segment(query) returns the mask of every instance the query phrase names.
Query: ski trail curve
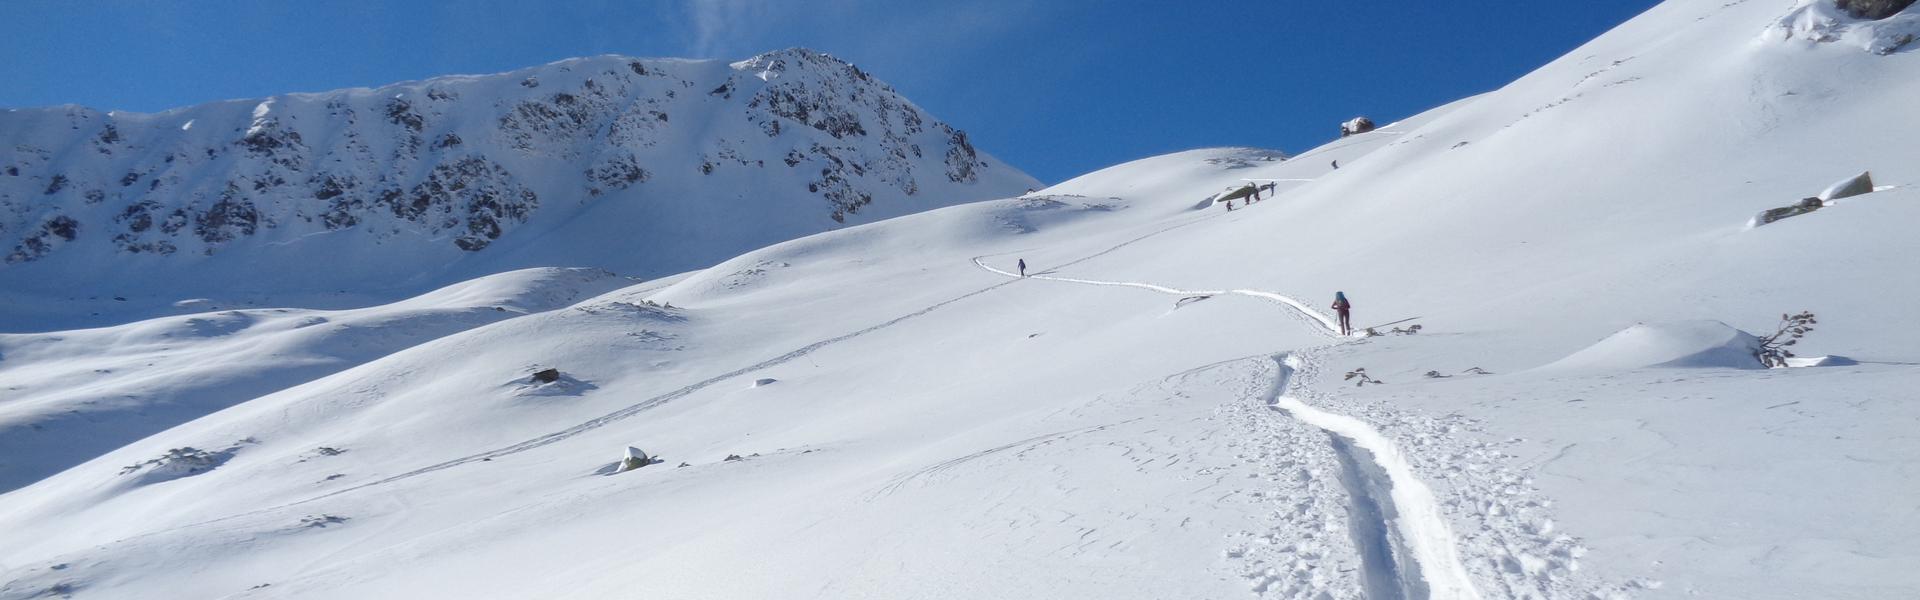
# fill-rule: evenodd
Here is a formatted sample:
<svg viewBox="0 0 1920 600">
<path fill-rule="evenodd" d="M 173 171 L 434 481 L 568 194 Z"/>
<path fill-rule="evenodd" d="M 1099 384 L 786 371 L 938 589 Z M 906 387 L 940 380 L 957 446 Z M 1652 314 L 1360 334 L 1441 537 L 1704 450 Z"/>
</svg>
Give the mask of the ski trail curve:
<svg viewBox="0 0 1920 600">
<path fill-rule="evenodd" d="M 1235 295 L 1251 297 L 1283 305 L 1299 315 L 1318 325 L 1316 331 L 1334 337 L 1340 337 L 1338 321 L 1333 317 L 1317 311 L 1298 299 L 1276 293 L 1249 289 L 1213 290 L 1185 290 L 1148 283 L 1095 280 L 1044 275 L 1029 275 L 1024 278 L 1090 285 L 1138 288 L 1176 296 Z M 981 269 L 1011 278 L 1020 279 L 1020 275 L 993 267 L 984 263 L 984 256 L 972 258 L 973 263 Z"/>
<path fill-rule="evenodd" d="M 1459 556 L 1452 530 L 1432 490 L 1419 479 L 1411 464 L 1390 439 L 1361 419 L 1319 409 L 1287 394 L 1295 373 L 1306 363 L 1300 356 L 1290 353 L 1271 356 L 1278 370 L 1265 399 L 1269 407 L 1329 434 L 1331 447 L 1343 465 L 1342 481 L 1350 497 L 1357 547 L 1362 555 L 1363 579 L 1369 597 L 1445 600 L 1479 600 L 1480 595 Z M 984 256 L 971 259 L 978 268 L 1014 279 L 1035 279 L 1090 285 L 1137 288 L 1171 295 L 1187 296 L 1232 294 L 1252 297 L 1280 304 L 1320 326 L 1316 331 L 1338 338 L 1338 320 L 1315 310 L 1299 300 L 1276 293 L 1244 289 L 1222 290 L 1184 290 L 1150 283 L 1109 281 L 1038 275 L 1022 276 L 984 264 Z"/>
<path fill-rule="evenodd" d="M 1290 353 L 1271 356 L 1278 371 L 1266 396 L 1269 407 L 1326 432 L 1344 467 L 1343 481 L 1355 505 L 1369 510 L 1357 511 L 1355 533 L 1357 546 L 1361 548 L 1364 579 L 1369 597 L 1478 600 L 1480 596 L 1458 554 L 1451 528 L 1432 490 L 1421 481 L 1397 446 L 1386 436 L 1360 419 L 1320 410 L 1288 394 L 1295 372 L 1305 364 L 1301 357 Z"/>
</svg>

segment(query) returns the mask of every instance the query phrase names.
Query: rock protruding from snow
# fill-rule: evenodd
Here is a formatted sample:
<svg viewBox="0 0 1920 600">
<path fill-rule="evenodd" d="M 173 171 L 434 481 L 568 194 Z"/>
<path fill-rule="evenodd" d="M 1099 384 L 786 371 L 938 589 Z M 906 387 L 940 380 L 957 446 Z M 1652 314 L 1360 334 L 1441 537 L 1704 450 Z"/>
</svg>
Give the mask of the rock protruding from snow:
<svg viewBox="0 0 1920 600">
<path fill-rule="evenodd" d="M 1369 132 L 1375 129 L 1375 123 L 1368 117 L 1363 116 L 1344 122 L 1341 126 L 1341 137 L 1346 137 Z"/>
<path fill-rule="evenodd" d="M 1768 224 L 1791 217 L 1807 214 L 1817 210 L 1826 205 L 1819 197 L 1809 197 L 1794 205 L 1769 209 L 1755 216 L 1748 224 L 1748 229 Z"/>
<path fill-rule="evenodd" d="M 1874 191 L 1874 184 L 1869 171 L 1835 183 L 1823 190 L 1818 196 L 1819 200 L 1827 201 L 1870 193 Z"/>
<path fill-rule="evenodd" d="M 642 450 L 636 447 L 629 446 L 614 472 L 619 473 L 634 470 L 661 461 L 649 455 Z"/>
<path fill-rule="evenodd" d="M 1768 35 L 1777 39 L 1800 39 L 1815 43 L 1842 42 L 1883 56 L 1901 50 L 1920 38 L 1920 13 L 1910 10 L 1913 0 L 1801 0 L 1790 12 L 1768 29 Z"/>
<path fill-rule="evenodd" d="M 326 281 L 305 277 L 314 289 L 392 285 L 479 254 L 513 259 L 469 273 L 558 264 L 586 265 L 647 274 L 678 272 L 707 265 L 746 250 L 853 222 L 1015 194 L 1037 182 L 1002 165 L 990 164 L 961 131 L 929 115 L 865 71 L 824 53 L 792 48 L 733 63 L 605 56 L 569 60 L 498 75 L 445 77 L 382 87 L 211 103 L 152 114 L 106 112 L 75 106 L 0 111 L 0 286 L 65 293 L 69 283 L 151 276 L 157 281 L 269 279 L 287 270 L 279 255 L 353 257 L 356 263 L 391 265 Z M 670 232 L 701 230 L 706 248 L 674 242 Z M 677 258 L 677 264 L 638 269 L 624 264 L 652 256 Z M 133 261 L 125 274 L 97 272 Z M 174 269 L 202 277 L 166 277 Z M 538 237 L 537 251 L 520 241 Z"/>
<path fill-rule="evenodd" d="M 1857 18 L 1876 20 L 1888 18 L 1904 10 L 1914 4 L 1914 0 L 1835 0 L 1837 7 Z"/>
<path fill-rule="evenodd" d="M 1717 321 L 1696 320 L 1634 325 L 1560 360 L 1537 369 L 1541 371 L 1612 371 L 1653 367 L 1676 368 L 1723 368 L 1764 369 L 1756 356 L 1760 343 L 1756 336 Z"/>
<path fill-rule="evenodd" d="M 548 368 L 536 372 L 531 375 L 530 383 L 553 383 L 560 380 L 561 372 L 556 368 Z"/>
</svg>

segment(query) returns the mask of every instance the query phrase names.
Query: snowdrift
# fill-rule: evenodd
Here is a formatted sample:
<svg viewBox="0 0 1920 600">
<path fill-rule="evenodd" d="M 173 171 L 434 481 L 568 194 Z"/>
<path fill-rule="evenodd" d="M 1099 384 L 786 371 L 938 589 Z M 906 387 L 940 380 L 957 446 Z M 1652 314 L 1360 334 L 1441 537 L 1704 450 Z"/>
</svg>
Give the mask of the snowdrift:
<svg viewBox="0 0 1920 600">
<path fill-rule="evenodd" d="M 1679 368 L 1720 368 L 1759 369 L 1764 368 L 1756 356 L 1760 343 L 1755 336 L 1717 321 L 1702 320 L 1633 325 L 1573 354 L 1535 370 L 1542 372 L 1567 371 L 1606 371 L 1656 367 Z"/>
</svg>

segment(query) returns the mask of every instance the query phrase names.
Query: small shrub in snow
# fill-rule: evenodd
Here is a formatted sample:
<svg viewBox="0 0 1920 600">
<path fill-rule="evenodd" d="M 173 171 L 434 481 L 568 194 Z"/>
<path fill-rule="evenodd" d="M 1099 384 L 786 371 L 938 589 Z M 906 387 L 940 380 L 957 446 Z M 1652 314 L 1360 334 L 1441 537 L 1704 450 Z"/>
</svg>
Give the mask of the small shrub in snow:
<svg viewBox="0 0 1920 600">
<path fill-rule="evenodd" d="M 1360 387 L 1369 384 L 1383 384 L 1384 382 L 1373 378 L 1365 372 L 1365 368 L 1357 368 L 1345 374 L 1344 380 L 1356 382 L 1356 387 Z"/>
<path fill-rule="evenodd" d="M 345 523 L 349 518 L 328 514 L 310 515 L 301 519 L 301 526 L 309 528 L 323 528 L 331 525 Z"/>
<path fill-rule="evenodd" d="M 159 457 L 123 467 L 119 475 L 138 474 L 136 479 L 141 484 L 151 484 L 206 473 L 222 465 L 233 457 L 242 446 L 259 442 L 249 436 L 222 450 L 210 451 L 189 446 L 169 449 Z"/>
<path fill-rule="evenodd" d="M 216 467 L 225 460 L 225 452 L 212 452 L 188 446 L 170 449 L 160 457 L 123 467 L 120 474 L 124 475 L 134 473 L 146 468 L 162 469 L 187 474 L 193 474 Z"/>
<path fill-rule="evenodd" d="M 1813 330 L 1813 325 L 1817 323 L 1814 314 L 1808 310 L 1797 314 L 1782 314 L 1780 323 L 1773 334 L 1760 337 L 1756 357 L 1765 366 L 1770 368 L 1787 366 L 1787 359 L 1796 356 L 1787 348 L 1794 345 L 1807 333 Z"/>
</svg>

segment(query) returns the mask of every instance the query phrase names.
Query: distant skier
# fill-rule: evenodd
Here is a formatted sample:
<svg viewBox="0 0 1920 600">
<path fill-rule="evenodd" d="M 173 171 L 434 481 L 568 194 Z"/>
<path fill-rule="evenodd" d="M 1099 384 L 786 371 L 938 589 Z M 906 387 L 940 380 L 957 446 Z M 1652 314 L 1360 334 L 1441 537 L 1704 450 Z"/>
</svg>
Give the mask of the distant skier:
<svg viewBox="0 0 1920 600">
<path fill-rule="evenodd" d="M 1350 323 L 1350 314 L 1351 304 L 1345 296 L 1343 292 L 1336 292 L 1336 297 L 1331 307 L 1337 314 L 1342 336 L 1347 336 L 1351 335 L 1352 331 Z"/>
<path fill-rule="evenodd" d="M 1017 263 L 1018 268 L 1020 275 L 1022 278 L 1026 277 L 1026 270 L 1027 266 L 1023 259 L 1019 259 Z"/>
</svg>

